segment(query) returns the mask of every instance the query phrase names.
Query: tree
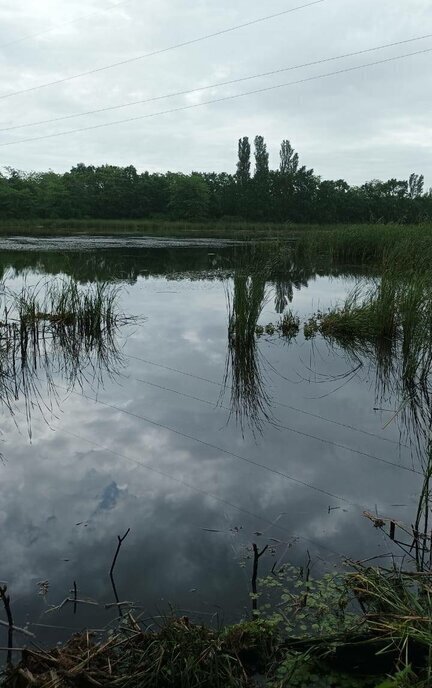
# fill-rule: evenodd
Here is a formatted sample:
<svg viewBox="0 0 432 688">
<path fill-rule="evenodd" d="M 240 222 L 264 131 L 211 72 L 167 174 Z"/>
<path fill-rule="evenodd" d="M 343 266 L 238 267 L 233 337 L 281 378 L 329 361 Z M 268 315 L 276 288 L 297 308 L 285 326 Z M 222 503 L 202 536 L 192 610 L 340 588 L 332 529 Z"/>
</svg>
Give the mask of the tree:
<svg viewBox="0 0 432 688">
<path fill-rule="evenodd" d="M 255 178 L 262 180 L 267 180 L 269 172 L 269 155 L 267 151 L 267 147 L 262 136 L 256 136 L 254 141 L 255 149 Z"/>
<path fill-rule="evenodd" d="M 423 194 L 424 186 L 424 175 L 419 175 L 412 173 L 409 178 L 408 184 L 409 194 L 411 199 L 417 198 Z"/>
<path fill-rule="evenodd" d="M 192 173 L 192 175 L 188 176 L 181 174 L 172 174 L 170 180 L 170 198 L 168 206 L 170 212 L 173 218 L 178 219 L 192 220 L 203 219 L 208 216 L 209 202 L 209 189 L 204 179 L 196 173 Z"/>
<path fill-rule="evenodd" d="M 279 169 L 280 173 L 285 175 L 290 174 L 296 174 L 298 169 L 299 161 L 299 155 L 294 150 L 289 140 L 283 140 L 281 144 L 280 155 L 280 165 Z"/>
<path fill-rule="evenodd" d="M 256 136 L 254 141 L 255 151 L 255 169 L 253 183 L 253 196 L 251 199 L 250 205 L 253 216 L 258 219 L 263 219 L 269 215 L 270 198 L 269 195 L 269 156 L 263 136 Z"/>
<path fill-rule="evenodd" d="M 239 139 L 238 146 L 238 155 L 237 170 L 236 175 L 237 181 L 242 188 L 246 187 L 250 179 L 250 159 L 251 149 L 248 137 L 244 137 L 241 139 Z"/>
</svg>

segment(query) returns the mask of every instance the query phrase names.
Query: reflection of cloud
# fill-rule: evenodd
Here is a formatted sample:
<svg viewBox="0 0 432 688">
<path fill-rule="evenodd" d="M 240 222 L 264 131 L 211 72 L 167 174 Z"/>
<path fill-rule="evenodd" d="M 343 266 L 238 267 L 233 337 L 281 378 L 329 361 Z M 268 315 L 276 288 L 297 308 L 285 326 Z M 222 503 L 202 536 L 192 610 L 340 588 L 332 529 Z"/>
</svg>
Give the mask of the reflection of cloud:
<svg viewBox="0 0 432 688">
<path fill-rule="evenodd" d="M 115 481 L 114 481 L 107 485 L 104 489 L 102 493 L 101 499 L 97 507 L 96 512 L 106 510 L 111 510 L 116 506 L 121 494 L 124 491 L 120 489 Z"/>
<path fill-rule="evenodd" d="M 73 395 L 63 404 L 61 417 L 55 421 L 56 433 L 35 418 L 32 446 L 8 421 L 7 465 L 0 467 L 0 521 L 2 525 L 2 557 L 0 578 L 8 581 L 16 601 L 17 623 L 28 614 L 32 620 L 44 609 L 35 593 L 37 580 L 50 580 L 49 604 L 61 601 L 75 579 L 82 593 L 105 602 L 113 599 L 107 575 L 119 534 L 132 529 L 121 550 L 117 571 L 118 594 L 143 603 L 150 613 L 172 601 L 183 608 L 214 612 L 217 604 L 237 615 L 248 605 L 248 570 L 242 571 L 237 564 L 243 550 L 258 536 L 263 543 L 270 536 L 287 543 L 292 535 L 307 537 L 288 550 L 291 560 L 302 562 L 306 547 L 326 560 L 337 561 L 335 552 L 360 558 L 380 550 L 376 532 L 362 519 L 361 510 L 351 506 L 329 512 L 327 507 L 339 505 L 327 497 L 183 436 L 176 435 L 161 426 L 168 425 L 190 436 L 237 453 L 356 502 L 387 511 L 386 505 L 405 502 L 400 496 L 417 491 L 416 478 L 392 468 L 268 425 L 263 438 L 243 437 L 234 426 L 226 427 L 226 411 L 138 382 L 139 378 L 210 401 L 217 400 L 219 387 L 198 379 L 131 359 L 120 385 L 108 380 L 98 397 L 130 413 L 150 417 L 160 426 Z M 142 282 L 124 295 L 126 312 L 148 309 L 157 327 L 150 327 L 148 320 L 125 344 L 127 353 L 214 381 L 222 379 L 226 341 L 226 313 L 224 285 L 205 285 L 171 301 L 156 293 L 154 280 L 149 300 Z M 273 399 L 327 416 L 378 432 L 380 424 L 373 412 L 374 393 L 358 379 L 323 400 L 309 398 L 330 391 L 326 383 L 315 386 L 301 380 L 295 386 L 268 370 Z M 394 447 L 280 406 L 274 407 L 279 421 L 304 431 L 394 460 Z M 259 343 L 266 357 L 286 377 L 311 365 L 311 345 L 280 347 L 275 342 Z M 109 619 L 106 612 L 98 609 L 81 611 L 78 624 L 90 623 L 98 627 Z M 332 362 L 331 354 L 316 340 L 314 344 L 321 370 L 332 371 L 341 361 Z M 340 282 L 320 279 L 315 292 L 339 294 Z M 207 344 L 198 350 L 180 336 L 190 331 Z M 63 431 L 97 442 L 96 447 Z M 264 572 L 271 568 L 272 558 L 263 561 Z M 294 292 L 294 310 L 298 301 L 305 295 Z M 282 515 L 272 528 L 261 519 L 275 520 Z M 222 502 L 191 488 L 217 496 Z M 242 526 L 237 534 L 229 529 Z"/>
</svg>

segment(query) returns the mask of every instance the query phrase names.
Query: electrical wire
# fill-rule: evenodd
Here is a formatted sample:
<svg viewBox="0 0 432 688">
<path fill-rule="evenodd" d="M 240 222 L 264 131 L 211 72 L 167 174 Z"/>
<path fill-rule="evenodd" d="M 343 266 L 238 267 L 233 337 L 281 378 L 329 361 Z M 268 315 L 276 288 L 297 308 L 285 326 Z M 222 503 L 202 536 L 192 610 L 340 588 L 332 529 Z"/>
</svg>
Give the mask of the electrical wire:
<svg viewBox="0 0 432 688">
<path fill-rule="evenodd" d="M 256 79 L 270 76 L 289 71 L 293 71 L 338 60 L 361 55 L 431 38 L 432 34 L 429 34 L 412 38 L 401 41 L 384 44 L 362 50 L 321 59 L 305 63 L 280 68 L 273 70 L 226 81 L 214 83 L 209 85 L 181 91 L 174 92 L 162 95 L 115 105 L 47 119 L 24 123 L 17 125 L 0 128 L 0 132 L 16 130 L 18 129 L 63 121 L 76 118 L 130 107 L 175 97 L 183 96 L 201 92 L 212 89 Z"/>
<path fill-rule="evenodd" d="M 290 538 L 303 540 L 344 559 L 346 556 L 338 552 L 307 537 L 294 535 L 287 530 L 284 526 L 278 523 L 279 518 L 272 521 L 264 516 L 250 511 L 228 501 L 207 491 L 197 487 L 183 480 L 161 470 L 153 467 L 127 455 L 113 450 L 93 440 L 88 439 L 63 428 L 61 432 L 71 436 L 81 441 L 85 442 L 113 455 L 180 484 L 197 493 L 209 498 L 233 509 L 238 512 L 253 518 L 258 519 L 269 526 L 279 529 L 288 534 Z"/>
<path fill-rule="evenodd" d="M 283 429 L 303 437 L 306 437 L 337 448 L 392 466 L 408 472 L 423 475 L 421 472 L 403 465 L 363 451 L 355 449 L 346 445 L 302 431 L 278 422 L 274 423 L 270 421 L 264 421 L 280 429 Z M 138 378 L 132 378 L 137 381 L 147 385 L 185 397 L 214 407 L 213 403 L 209 401 L 166 387 Z M 230 411 L 230 409 L 221 405 L 218 407 Z"/>
<path fill-rule="evenodd" d="M 147 53 L 83 72 L 58 79 L 35 86 L 0 95 L 0 100 L 21 94 L 60 84 L 83 77 L 142 60 L 180 48 L 194 44 L 260 23 L 284 16 L 291 13 L 325 2 L 327 0 L 314 0 L 314 1 L 285 10 L 280 12 L 255 19 L 215 32 L 193 39 L 179 43 Z"/>
<path fill-rule="evenodd" d="M 76 133 L 96 130 L 120 124 L 128 123 L 194 109 L 208 105 L 224 102 L 252 95 L 262 94 L 291 86 L 297 85 L 352 72 L 374 66 L 388 63 L 408 58 L 414 56 L 426 54 L 432 52 L 432 48 L 418 51 L 381 60 L 314 76 L 295 81 L 283 83 L 268 87 L 243 92 L 238 94 L 230 95 L 190 105 L 182 106 L 166 110 L 100 124 L 92 125 L 75 129 L 49 134 L 21 139 L 0 144 L 0 148 L 25 143 L 32 142 L 54 138 Z"/>
<path fill-rule="evenodd" d="M 1 49 L 47 34 L 60 28 L 78 23 L 85 20 L 93 15 L 105 13 L 131 2 L 131 0 L 123 0 L 106 8 L 100 9 L 90 13 L 87 15 L 79 17 L 73 20 L 56 25 L 42 31 L 24 36 L 4 44 L 0 45 L 0 49 Z"/>
<path fill-rule="evenodd" d="M 248 464 L 262 469 L 296 484 L 305 487 L 325 496 L 342 502 L 356 508 L 367 511 L 367 507 L 335 494 L 282 472 L 260 463 L 248 457 L 244 456 L 223 448 L 201 439 L 144 416 L 122 408 L 104 401 L 96 397 L 89 396 L 83 392 L 72 390 L 57 384 L 53 383 L 54 386 L 67 392 L 104 406 L 111 409 L 163 429 L 186 439 L 190 440 Z"/>
<path fill-rule="evenodd" d="M 282 402 L 274 401 L 273 403 L 278 406 L 289 409 L 314 418 L 369 436 L 399 446 L 399 442 L 390 439 L 354 426 L 331 419 Z M 135 360 L 157 367 L 205 382 L 219 387 L 224 389 L 224 385 L 216 381 L 206 378 L 175 368 L 158 363 L 129 354 L 127 358 Z"/>
</svg>

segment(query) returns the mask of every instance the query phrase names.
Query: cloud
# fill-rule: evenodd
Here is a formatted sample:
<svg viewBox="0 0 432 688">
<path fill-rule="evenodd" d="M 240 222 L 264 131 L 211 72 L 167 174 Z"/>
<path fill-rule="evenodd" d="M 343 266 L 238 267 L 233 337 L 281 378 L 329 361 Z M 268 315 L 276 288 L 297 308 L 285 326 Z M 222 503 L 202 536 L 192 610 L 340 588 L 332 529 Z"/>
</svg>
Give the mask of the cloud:
<svg viewBox="0 0 432 688">
<path fill-rule="evenodd" d="M 133 164 L 140 170 L 234 170 L 237 137 L 262 133 L 268 142 L 273 164 L 277 165 L 278 148 L 281 138 L 290 138 L 299 151 L 303 162 L 327 178 L 344 178 L 355 184 L 371 178 L 406 177 L 414 170 L 426 174 L 426 184 L 432 184 L 432 160 L 430 154 L 430 127 L 427 117 L 431 87 L 430 53 L 359 71 L 172 114 L 63 137 L 2 148 L 2 162 L 23 169 L 67 169 L 78 161 L 94 164 Z M 329 0 L 319 5 L 164 54 L 54 86 L 2 100 L 1 126 L 48 118 L 187 89 L 366 48 L 425 34 L 431 25 L 432 8 L 428 0 L 413 0 L 408 4 L 391 0 L 352 2 Z M 215 5 L 203 0 L 171 0 L 138 2 L 134 0 L 107 12 L 108 4 L 76 2 L 72 5 L 62 2 L 22 0 L 18 11 L 12 0 L 6 0 L 0 9 L 0 60 L 3 92 L 26 88 L 204 35 L 271 13 L 257 0 L 241 0 L 234 6 L 226 0 Z M 377 53 L 197 94 L 2 134 L 3 142 L 131 117 L 310 76 L 431 47 L 431 39 Z M 59 27 L 34 38 L 1 48 L 6 43 L 51 27 Z M 286 3 L 277 0 L 270 6 L 273 13 L 287 9 Z M 64 24 L 85 15 L 82 21 Z"/>
</svg>

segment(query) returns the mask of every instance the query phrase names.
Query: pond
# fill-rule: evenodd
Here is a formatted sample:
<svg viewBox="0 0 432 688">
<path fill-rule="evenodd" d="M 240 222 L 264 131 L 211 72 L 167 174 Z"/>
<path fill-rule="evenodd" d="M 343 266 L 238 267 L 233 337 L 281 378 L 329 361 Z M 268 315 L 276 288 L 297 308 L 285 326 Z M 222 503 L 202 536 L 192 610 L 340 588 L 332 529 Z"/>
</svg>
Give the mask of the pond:
<svg viewBox="0 0 432 688">
<path fill-rule="evenodd" d="M 2 405 L 0 517 L 2 540 L 0 579 L 8 582 L 16 626 L 25 626 L 41 643 L 61 640 L 82 627 L 105 629 L 117 615 L 109 572 L 119 537 L 129 530 L 116 562 L 115 579 L 120 600 L 133 602 L 144 620 L 168 613 L 171 606 L 182 614 L 214 624 L 237 620 L 250 609 L 251 544 L 270 547 L 259 562 L 263 575 L 285 560 L 301 565 L 310 557 L 316 571 L 341 567 L 345 558 L 362 559 L 391 554 L 389 543 L 362 513 L 366 511 L 412 523 L 422 482 L 407 431 L 401 433 L 397 399 L 377 388 L 376 370 L 369 360 L 359 367 L 348 353 L 317 336 L 309 341 L 301 333 L 290 342 L 276 334 L 259 336 L 248 351 L 230 344 L 229 333 L 233 316 L 246 318 L 248 327 L 277 321 L 286 307 L 306 320 L 314 311 L 342 302 L 358 281 L 359 271 L 351 266 L 329 274 L 296 264 L 279 280 L 246 275 L 252 247 L 235 242 L 103 239 L 21 239 L 1 241 L 0 271 L 9 291 L 71 277 L 84 289 L 98 280 L 117 285 L 119 312 L 135 317 L 118 327 L 107 357 L 77 356 L 70 367 L 54 345 L 36 355 L 31 385 L 19 385 L 12 405 Z M 80 598 L 94 603 L 53 609 L 70 595 L 75 581 Z M 247 315 L 233 312 L 243 300 Z"/>
</svg>

